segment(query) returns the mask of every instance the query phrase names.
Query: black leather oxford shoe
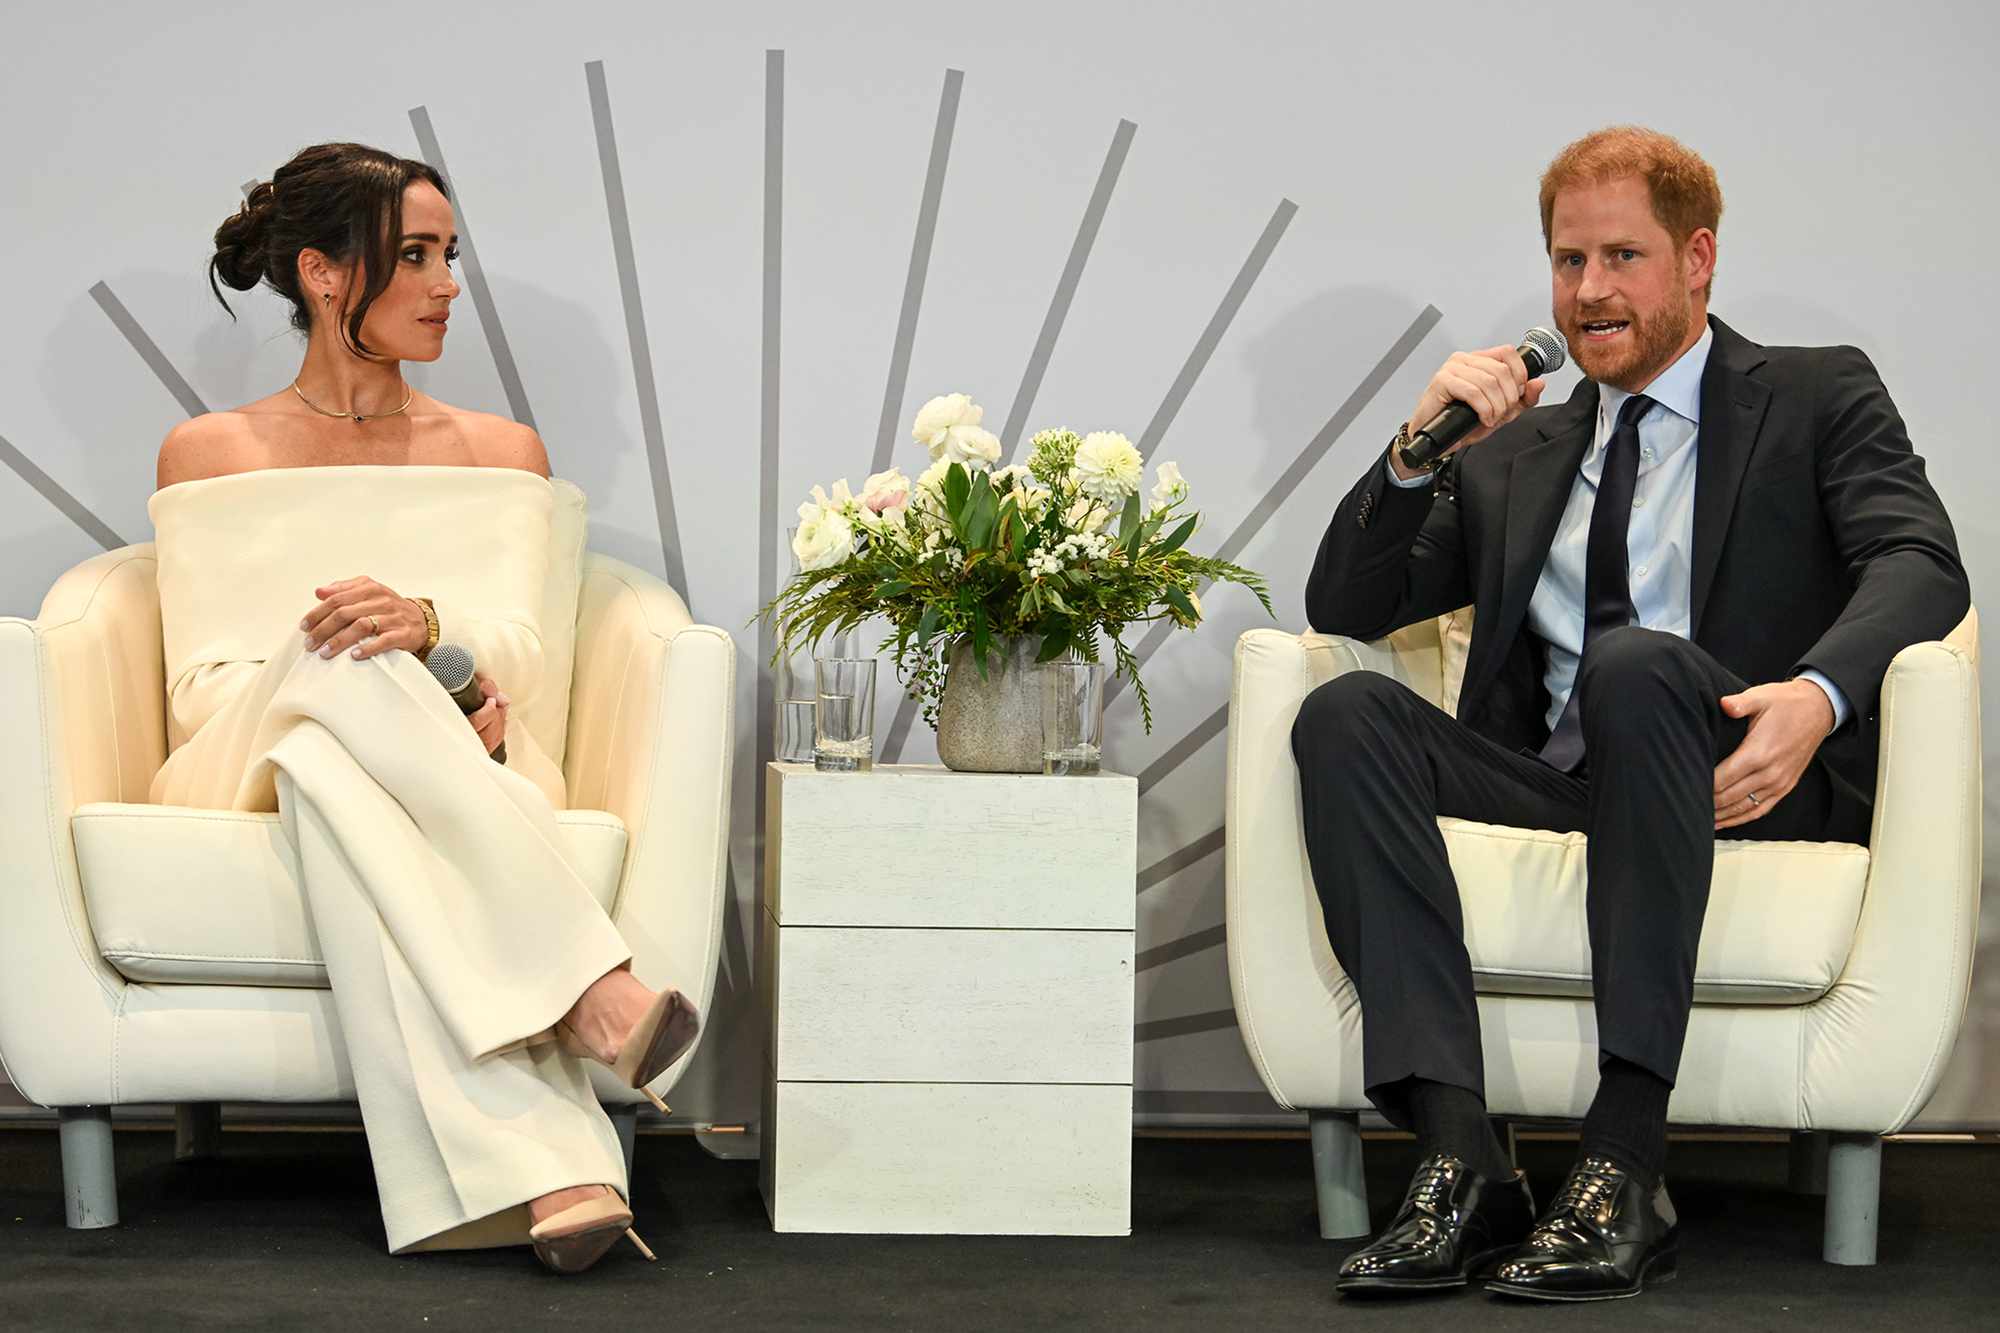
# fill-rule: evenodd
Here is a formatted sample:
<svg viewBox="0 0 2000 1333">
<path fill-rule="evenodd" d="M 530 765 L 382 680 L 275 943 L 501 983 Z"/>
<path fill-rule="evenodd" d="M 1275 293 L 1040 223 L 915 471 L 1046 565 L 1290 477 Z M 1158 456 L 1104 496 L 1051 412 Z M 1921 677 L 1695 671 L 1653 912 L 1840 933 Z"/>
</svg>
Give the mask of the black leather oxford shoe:
<svg viewBox="0 0 2000 1333">
<path fill-rule="evenodd" d="M 1415 1291 L 1457 1287 L 1518 1246 L 1534 1225 L 1534 1205 L 1524 1176 L 1517 1172 L 1510 1180 L 1492 1181 L 1474 1172 L 1455 1156 L 1437 1153 L 1420 1164 L 1401 1207 L 1387 1229 L 1373 1241 L 1348 1257 L 1339 1270 L 1336 1287 L 1342 1293 Z"/>
<path fill-rule="evenodd" d="M 1649 1188 L 1606 1157 L 1586 1156 L 1578 1162 L 1558 1196 L 1517 1253 L 1500 1263 L 1487 1290 L 1510 1296 L 1563 1301 L 1611 1299 L 1638 1295 L 1646 1284 L 1668 1281 L 1676 1275 L 1679 1243 L 1677 1218 L 1662 1181 Z"/>
</svg>

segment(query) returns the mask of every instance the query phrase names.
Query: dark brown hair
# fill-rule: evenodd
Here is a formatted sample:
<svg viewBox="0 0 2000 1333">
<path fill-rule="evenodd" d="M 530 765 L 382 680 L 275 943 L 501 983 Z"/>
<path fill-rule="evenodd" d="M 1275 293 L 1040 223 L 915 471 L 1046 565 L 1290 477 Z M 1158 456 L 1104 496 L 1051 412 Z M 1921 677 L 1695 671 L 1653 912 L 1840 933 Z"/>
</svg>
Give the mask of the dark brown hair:
<svg viewBox="0 0 2000 1333">
<path fill-rule="evenodd" d="M 414 181 L 426 181 L 450 198 L 442 175 L 428 164 L 355 143 L 326 143 L 305 148 L 249 193 L 240 209 L 218 227 L 208 273 L 212 291 L 234 318 L 218 283 L 243 292 L 263 283 L 291 302 L 291 324 L 302 333 L 311 329 L 311 305 L 298 280 L 298 255 L 306 248 L 318 250 L 336 264 L 359 263 L 364 285 L 340 329 L 344 343 L 359 356 L 374 357 L 361 338 L 362 325 L 374 300 L 385 290 L 395 271 L 402 226 L 402 202 L 405 189 Z"/>
</svg>

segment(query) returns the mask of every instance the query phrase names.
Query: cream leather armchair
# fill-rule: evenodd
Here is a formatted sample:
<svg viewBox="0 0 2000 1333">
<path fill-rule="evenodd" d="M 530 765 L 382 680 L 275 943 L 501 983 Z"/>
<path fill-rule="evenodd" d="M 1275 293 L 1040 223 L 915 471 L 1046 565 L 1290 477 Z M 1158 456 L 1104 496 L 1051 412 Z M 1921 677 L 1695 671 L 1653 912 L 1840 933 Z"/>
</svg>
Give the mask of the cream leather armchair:
<svg viewBox="0 0 2000 1333">
<path fill-rule="evenodd" d="M 1824 1257 L 1835 1263 L 1873 1263 L 1882 1135 L 1901 1129 L 1924 1105 L 1940 1078 L 1967 1004 L 1981 868 L 1981 797 L 1976 612 L 1943 641 L 1913 645 L 1895 658 L 1882 689 L 1880 779 L 1870 844 L 1718 842 L 1713 887 L 1697 960 L 1696 999 L 1669 1118 L 1677 1124 L 1774 1128 L 1794 1132 L 1794 1184 L 1827 1193 Z M 1359 1236 L 1369 1231 L 1356 1114 L 1363 1108 L 1360 1004 L 1329 946 L 1307 859 L 1290 729 L 1306 693 L 1344 671 L 1380 670 L 1454 711 L 1470 611 L 1410 627 L 1379 643 L 1253 629 L 1237 642 L 1229 722 L 1226 807 L 1227 954 L 1235 1009 L 1248 1054 L 1277 1102 L 1309 1112 L 1323 1237 Z M 1440 819 L 1464 903 L 1466 939 L 1476 977 L 1491 1113 L 1521 1119 L 1580 1119 L 1596 1087 L 1596 1048 L 1584 911 L 1584 836 Z"/>
<path fill-rule="evenodd" d="M 108 1107 L 126 1103 L 175 1103 L 181 1106 L 183 1141 L 212 1138 L 218 1102 L 350 1102 L 356 1095 L 317 943 L 278 816 L 145 805 L 165 752 L 165 687 L 153 548 L 138 544 L 91 558 L 60 577 L 34 620 L 0 617 L 0 1056 L 14 1085 L 34 1102 L 58 1108 L 70 1226 L 105 1226 L 117 1222 Z M 649 573 L 582 549 L 581 492 L 559 512 L 581 580 L 550 579 L 549 667 L 564 687 L 533 720 L 516 713 L 565 772 L 570 807 L 558 816 L 576 863 L 632 948 L 636 975 L 653 985 L 676 984 L 707 1012 L 718 966 L 727 856 L 735 648 L 725 631 L 693 623 L 679 596 Z M 639 1094 L 594 1069 L 598 1089 L 630 1150 Z M 690 1052 L 653 1087 L 664 1093 L 686 1068 Z"/>
</svg>

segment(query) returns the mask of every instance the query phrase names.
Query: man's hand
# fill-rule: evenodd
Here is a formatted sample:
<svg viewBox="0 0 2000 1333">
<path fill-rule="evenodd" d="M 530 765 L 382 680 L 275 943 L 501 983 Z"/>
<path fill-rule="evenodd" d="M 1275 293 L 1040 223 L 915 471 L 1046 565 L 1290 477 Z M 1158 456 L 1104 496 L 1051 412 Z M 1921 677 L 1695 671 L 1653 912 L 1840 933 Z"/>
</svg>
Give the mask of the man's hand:
<svg viewBox="0 0 2000 1333">
<path fill-rule="evenodd" d="M 1477 412 L 1481 425 L 1470 431 L 1450 453 L 1479 441 L 1539 402 L 1546 381 L 1531 378 L 1517 349 L 1507 344 L 1475 351 L 1455 353 L 1431 379 L 1408 422 L 1413 435 L 1453 401 L 1462 401 Z M 1404 469 L 1392 453 L 1391 460 L 1399 476 L 1407 480 L 1421 474 Z"/>
<path fill-rule="evenodd" d="M 485 703 L 477 710 L 467 716 L 489 755 L 506 739 L 508 713 L 512 702 L 490 677 L 476 671 L 475 676 L 481 691 L 486 696 Z"/>
<path fill-rule="evenodd" d="M 1764 817 L 1793 789 L 1837 719 L 1827 694 L 1814 682 L 1803 679 L 1752 687 L 1719 700 L 1727 717 L 1751 719 L 1745 741 L 1715 769 L 1714 788 L 1715 829 L 1720 832 Z"/>
</svg>

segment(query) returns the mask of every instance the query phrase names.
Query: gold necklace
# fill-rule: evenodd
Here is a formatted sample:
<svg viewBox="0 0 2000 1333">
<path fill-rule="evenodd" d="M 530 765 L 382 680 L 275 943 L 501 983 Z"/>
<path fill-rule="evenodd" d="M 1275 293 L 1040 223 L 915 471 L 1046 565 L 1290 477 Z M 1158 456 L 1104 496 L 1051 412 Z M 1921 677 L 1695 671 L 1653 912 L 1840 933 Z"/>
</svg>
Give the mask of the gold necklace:
<svg viewBox="0 0 2000 1333">
<path fill-rule="evenodd" d="M 406 397 L 401 405 L 389 412 L 374 414 L 368 414 L 334 411 L 322 407 L 308 399 L 295 379 L 292 387 L 299 398 L 312 410 L 323 415 L 350 418 L 357 424 L 403 413 L 413 400 L 414 389 L 406 383 Z"/>
</svg>

